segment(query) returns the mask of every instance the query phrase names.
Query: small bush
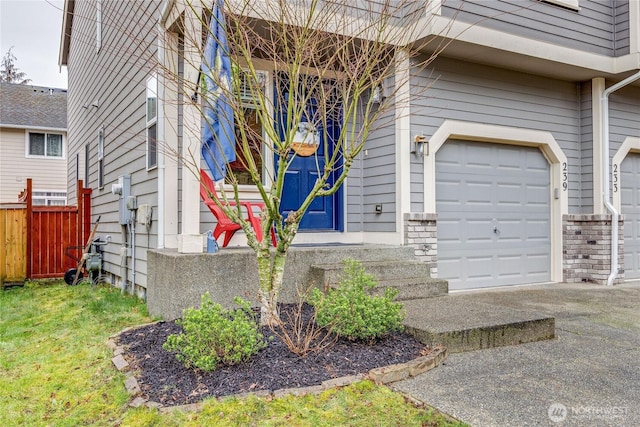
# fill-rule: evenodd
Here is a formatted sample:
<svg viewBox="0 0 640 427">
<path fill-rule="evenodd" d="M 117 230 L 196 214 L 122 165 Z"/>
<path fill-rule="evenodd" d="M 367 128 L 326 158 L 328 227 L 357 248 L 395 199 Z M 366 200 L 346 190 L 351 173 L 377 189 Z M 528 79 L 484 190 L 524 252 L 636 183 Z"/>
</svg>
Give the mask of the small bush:
<svg viewBox="0 0 640 427">
<path fill-rule="evenodd" d="M 241 307 L 234 310 L 224 310 L 220 304 L 214 303 L 207 293 L 201 297 L 201 305 L 200 309 L 190 308 L 184 311 L 183 318 L 176 322 L 183 327 L 183 333 L 170 335 L 163 346 L 166 350 L 176 352 L 176 357 L 188 367 L 193 367 L 206 371 L 214 371 L 219 364 L 231 365 L 237 364 L 248 359 L 266 346 L 253 313 L 248 303 L 240 298 L 235 299 L 236 304 Z"/>
<path fill-rule="evenodd" d="M 374 341 L 394 331 L 402 329 L 402 323 L 405 314 L 401 303 L 393 301 L 399 291 L 388 287 L 382 296 L 372 295 L 372 289 L 376 286 L 377 282 L 375 278 L 364 271 L 363 267 L 359 262 L 349 259 L 344 261 L 344 268 L 343 275 L 336 289 L 329 289 L 326 294 L 315 288 L 310 295 L 310 303 L 316 310 L 316 322 L 322 327 L 332 325 L 332 331 L 351 340 Z"/>
<path fill-rule="evenodd" d="M 309 297 L 309 290 L 303 291 L 299 290 L 298 295 L 297 302 L 290 307 L 285 313 L 286 319 L 283 320 L 281 311 L 281 315 L 276 320 L 276 325 L 270 325 L 271 332 L 284 343 L 291 352 L 301 357 L 305 357 L 310 353 L 318 352 L 330 349 L 336 342 L 338 338 L 337 335 L 332 333 L 331 327 L 320 327 L 316 321 L 316 311 L 312 309 L 305 302 Z M 306 314 L 310 311 L 310 315 Z"/>
</svg>

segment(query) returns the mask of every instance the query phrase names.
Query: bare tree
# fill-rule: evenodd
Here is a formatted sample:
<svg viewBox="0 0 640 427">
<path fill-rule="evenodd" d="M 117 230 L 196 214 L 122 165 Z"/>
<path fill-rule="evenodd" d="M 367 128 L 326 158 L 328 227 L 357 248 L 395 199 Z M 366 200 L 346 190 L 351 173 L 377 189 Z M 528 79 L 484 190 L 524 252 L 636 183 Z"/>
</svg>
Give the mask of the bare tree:
<svg viewBox="0 0 640 427">
<path fill-rule="evenodd" d="M 11 51 L 13 49 L 13 45 L 2 58 L 0 73 L 0 81 L 8 83 L 21 84 L 29 84 L 32 80 L 26 78 L 26 73 L 20 71 L 15 65 L 17 58 Z"/>
<path fill-rule="evenodd" d="M 421 69 L 430 63 L 444 47 L 436 42 L 435 37 L 420 40 L 419 34 L 426 28 L 430 14 L 422 2 L 411 0 L 390 0 L 347 2 L 314 0 L 229 1 L 224 11 L 229 54 L 232 66 L 231 84 L 225 84 L 215 72 L 211 76 L 216 90 L 222 91 L 234 114 L 237 162 L 241 164 L 244 179 L 255 185 L 265 205 L 261 217 L 262 235 L 258 237 L 240 209 L 238 186 L 240 181 L 237 171 L 226 162 L 226 185 L 217 184 L 220 198 L 213 197 L 230 219 L 240 225 L 257 257 L 259 273 L 259 293 L 263 324 L 275 325 L 278 318 L 277 306 L 288 251 L 297 233 L 301 220 L 315 198 L 333 196 L 343 184 L 354 162 L 365 146 L 369 133 L 378 127 L 391 124 L 398 112 L 393 103 L 408 101 L 409 72 Z M 286 173 L 296 156 L 316 156 L 316 179 L 298 208 L 282 214 L 281 207 Z M 203 46 L 207 36 L 217 40 L 218 35 L 208 30 L 210 20 L 216 18 L 208 1 L 194 0 L 190 11 L 201 23 L 205 34 L 184 34 L 185 39 L 193 37 L 191 46 Z M 182 159 L 198 177 L 200 161 Z M 260 69 L 271 69 L 273 89 L 266 83 Z M 264 170 L 266 155 L 275 158 L 273 170 Z M 201 113 L 208 99 L 205 93 L 195 104 Z M 277 245 L 271 248 L 269 234 L 274 227 L 277 235 Z M 175 72 L 167 69 L 168 79 L 179 79 Z M 383 86 L 386 90 L 385 97 L 377 96 Z M 323 158 L 314 153 L 320 146 Z M 256 120 L 265 126 L 255 127 Z M 194 57 L 185 55 L 185 62 Z M 200 64 L 190 63 L 198 69 Z"/>
</svg>

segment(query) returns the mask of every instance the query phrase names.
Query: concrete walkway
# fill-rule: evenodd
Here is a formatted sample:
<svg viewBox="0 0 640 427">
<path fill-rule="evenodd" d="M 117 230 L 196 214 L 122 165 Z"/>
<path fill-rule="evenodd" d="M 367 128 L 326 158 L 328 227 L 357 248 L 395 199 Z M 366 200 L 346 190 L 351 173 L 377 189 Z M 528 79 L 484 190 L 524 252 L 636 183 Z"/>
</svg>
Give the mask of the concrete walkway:
<svg viewBox="0 0 640 427">
<path fill-rule="evenodd" d="M 449 298 L 459 302 L 461 309 L 471 300 L 522 310 L 531 310 L 556 316 L 556 339 L 519 345 L 453 354 L 439 367 L 422 375 L 395 384 L 396 388 L 474 426 L 640 426 L 640 281 L 611 287 L 588 284 L 553 284 L 454 294 Z"/>
</svg>

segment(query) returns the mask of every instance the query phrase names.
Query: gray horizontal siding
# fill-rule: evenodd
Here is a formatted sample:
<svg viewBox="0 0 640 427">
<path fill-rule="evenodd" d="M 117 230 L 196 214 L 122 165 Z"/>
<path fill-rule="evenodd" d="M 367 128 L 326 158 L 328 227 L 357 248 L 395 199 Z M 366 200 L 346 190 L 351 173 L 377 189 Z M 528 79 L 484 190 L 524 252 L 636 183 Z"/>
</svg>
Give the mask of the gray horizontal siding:
<svg viewBox="0 0 640 427">
<path fill-rule="evenodd" d="M 138 205 L 149 204 L 153 207 L 152 225 L 148 228 L 141 224 L 136 224 L 136 284 L 146 287 L 146 250 L 157 246 L 157 170 L 146 171 L 146 135 L 145 124 L 146 80 L 154 66 L 157 55 L 155 22 L 159 14 L 160 0 L 125 2 L 114 0 L 102 0 L 102 47 L 97 55 L 95 48 L 95 2 L 76 2 L 68 64 L 69 76 L 69 121 L 70 159 L 69 188 L 75 187 L 75 156 L 79 151 L 82 165 L 84 169 L 84 145 L 88 143 L 90 147 L 89 165 L 90 175 L 86 186 L 92 188 L 92 220 L 101 215 L 98 235 L 111 235 L 111 243 L 105 246 L 105 270 L 120 277 L 121 249 L 130 239 L 125 226 L 119 225 L 118 210 L 118 197 L 111 193 L 111 186 L 122 175 L 131 175 L 132 195 L 137 196 Z M 97 140 L 100 127 L 104 129 L 104 188 L 98 188 Z M 80 177 L 84 177 L 84 170 L 80 170 Z M 90 106 L 97 101 L 98 107 Z"/>
<path fill-rule="evenodd" d="M 395 125 L 393 119 L 395 111 L 392 103 L 388 108 L 373 125 L 373 129 L 368 138 L 365 147 L 366 153 L 363 157 L 362 164 L 362 211 L 363 231 L 370 232 L 391 232 L 396 231 L 396 185 L 395 162 Z M 382 204 L 382 213 L 378 214 L 375 210 L 376 204 Z"/>
<path fill-rule="evenodd" d="M 364 152 L 361 152 L 354 161 L 351 167 L 345 184 L 346 188 L 346 232 L 358 232 L 363 231 L 363 199 L 362 195 L 363 187 L 363 172 L 362 168 L 363 162 Z"/>
<path fill-rule="evenodd" d="M 625 55 L 630 53 L 630 33 L 629 26 L 630 22 L 629 15 L 629 0 L 613 0 L 614 4 L 614 18 L 615 40 L 615 56 Z"/>
<path fill-rule="evenodd" d="M 640 137 L 640 88 L 633 86 L 627 86 L 611 94 L 609 100 L 609 106 L 610 118 L 609 122 L 610 128 L 610 153 L 612 157 L 627 137 Z M 607 87 L 611 86 L 614 82 L 607 81 Z"/>
<path fill-rule="evenodd" d="M 432 135 L 445 119 L 465 121 L 546 131 L 551 132 L 568 158 L 570 179 L 569 188 L 570 213 L 578 213 L 582 202 L 578 184 L 581 172 L 580 145 L 580 110 L 579 95 L 576 84 L 444 58 L 439 58 L 419 77 L 413 78 L 411 91 L 418 92 L 428 85 L 432 85 L 424 95 L 413 97 L 411 109 L 411 135 L 422 133 L 428 136 Z M 412 180 L 419 184 L 419 171 L 415 170 Z M 422 192 L 422 188 L 418 185 L 412 185 L 412 191 Z M 420 211 L 421 205 L 416 202 L 411 208 Z M 411 200 L 419 200 L 420 194 L 414 194 Z"/>
<path fill-rule="evenodd" d="M 456 21 L 464 22 L 542 41 L 595 53 L 613 56 L 615 47 L 614 19 L 615 9 L 612 1 L 588 0 L 580 0 L 580 11 L 569 10 L 550 3 L 528 0 L 448 0 L 443 3 L 443 15 L 447 17 L 455 17 Z"/>
<path fill-rule="evenodd" d="M 363 19 L 377 19 L 382 14 L 389 17 L 389 22 L 393 25 L 401 26 L 418 19 L 423 16 L 424 10 L 424 1 L 420 0 L 389 1 L 385 0 L 353 0 L 348 2 L 340 1 L 328 1 L 326 5 L 319 4 L 324 8 L 324 13 L 331 13 L 341 15 L 347 15 L 357 17 Z"/>
</svg>

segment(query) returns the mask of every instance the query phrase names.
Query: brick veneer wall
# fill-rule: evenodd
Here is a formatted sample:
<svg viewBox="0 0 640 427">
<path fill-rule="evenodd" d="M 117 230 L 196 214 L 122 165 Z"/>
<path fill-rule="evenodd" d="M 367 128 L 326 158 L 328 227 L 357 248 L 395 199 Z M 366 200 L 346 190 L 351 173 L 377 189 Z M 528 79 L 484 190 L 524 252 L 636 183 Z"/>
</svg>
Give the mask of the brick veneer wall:
<svg viewBox="0 0 640 427">
<path fill-rule="evenodd" d="M 409 213 L 404 215 L 404 244 L 413 247 L 415 256 L 420 260 L 428 264 L 430 271 L 430 276 L 437 279 L 437 214 L 419 213 Z"/>
<path fill-rule="evenodd" d="M 591 282 L 601 284 L 606 284 L 611 268 L 611 215 L 563 215 L 563 276 L 565 282 Z M 616 285 L 624 280 L 624 244 L 623 221 L 622 218 L 619 222 L 619 273 L 614 282 Z"/>
</svg>

